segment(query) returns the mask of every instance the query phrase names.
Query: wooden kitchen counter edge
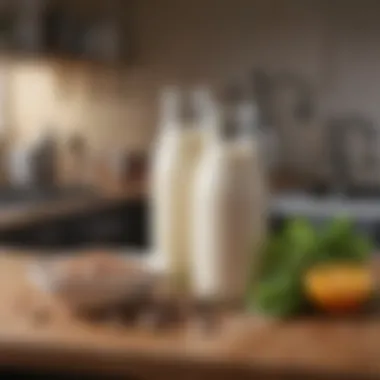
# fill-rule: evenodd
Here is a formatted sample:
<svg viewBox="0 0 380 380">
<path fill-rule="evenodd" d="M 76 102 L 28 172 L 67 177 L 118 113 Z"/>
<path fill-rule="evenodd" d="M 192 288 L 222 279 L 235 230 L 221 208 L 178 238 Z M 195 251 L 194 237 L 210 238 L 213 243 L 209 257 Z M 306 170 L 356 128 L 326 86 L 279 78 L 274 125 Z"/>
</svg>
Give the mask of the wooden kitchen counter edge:
<svg viewBox="0 0 380 380">
<path fill-rule="evenodd" d="M 96 211 L 116 203 L 129 200 L 142 200 L 146 195 L 145 185 L 141 183 L 136 183 L 129 186 L 124 189 L 119 191 L 100 193 L 86 198 L 80 197 L 72 199 L 45 201 L 40 201 L 33 205 L 18 206 L 0 211 L 0 230 L 11 228 L 19 227 L 36 222 L 42 222 L 57 217 L 63 217 L 72 213 L 80 213 L 88 211 Z"/>
<path fill-rule="evenodd" d="M 350 320 L 305 320 L 286 322 L 267 321 L 253 316 L 226 316 L 224 329 L 214 335 L 207 336 L 182 329 L 175 332 L 152 332 L 142 329 L 90 324 L 71 317 L 59 304 L 36 290 L 28 279 L 27 270 L 34 257 L 7 251 L 0 255 L 0 365 L 6 366 L 13 365 L 65 370 L 69 369 L 135 375 L 144 378 L 159 378 L 159 373 L 165 378 L 190 378 L 215 375 L 222 371 L 234 377 L 237 373 L 250 375 L 257 374 L 262 378 L 317 378 L 348 378 L 352 375 L 380 378 L 380 321 L 379 317 Z M 50 319 L 44 323 L 35 319 L 35 311 L 42 307 L 49 310 Z M 377 261 L 374 266 L 379 274 L 380 265 Z"/>
</svg>

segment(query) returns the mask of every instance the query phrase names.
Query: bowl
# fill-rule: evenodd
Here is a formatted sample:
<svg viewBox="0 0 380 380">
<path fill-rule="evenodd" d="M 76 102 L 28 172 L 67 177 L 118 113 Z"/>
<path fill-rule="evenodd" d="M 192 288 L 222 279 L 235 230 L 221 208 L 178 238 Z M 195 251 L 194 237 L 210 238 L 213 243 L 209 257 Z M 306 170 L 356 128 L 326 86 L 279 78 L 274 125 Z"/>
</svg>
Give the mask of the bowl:
<svg viewBox="0 0 380 380">
<path fill-rule="evenodd" d="M 310 269 L 306 274 L 304 280 L 304 287 L 305 293 L 309 301 L 315 306 L 320 309 L 330 313 L 341 313 L 357 311 L 369 300 L 374 291 L 374 282 L 372 272 L 369 266 L 355 263 L 327 263 L 329 264 L 320 265 Z"/>
<path fill-rule="evenodd" d="M 154 286 L 157 276 L 146 264 L 143 258 L 139 259 L 121 255 L 113 254 L 90 253 L 76 256 L 65 256 L 56 258 L 39 260 L 32 264 L 29 271 L 31 280 L 41 291 L 49 293 L 73 310 L 82 311 L 103 308 L 137 299 L 149 293 Z"/>
</svg>

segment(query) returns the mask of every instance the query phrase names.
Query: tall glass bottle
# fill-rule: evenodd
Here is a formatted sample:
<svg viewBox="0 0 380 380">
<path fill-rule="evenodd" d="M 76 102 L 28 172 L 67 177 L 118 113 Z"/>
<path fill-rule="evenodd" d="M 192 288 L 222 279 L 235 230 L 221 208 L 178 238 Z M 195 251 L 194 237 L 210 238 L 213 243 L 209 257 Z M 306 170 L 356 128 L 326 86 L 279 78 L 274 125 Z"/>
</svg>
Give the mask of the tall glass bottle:
<svg viewBox="0 0 380 380">
<path fill-rule="evenodd" d="M 199 299 L 234 303 L 241 301 L 245 294 L 252 258 L 252 251 L 257 249 L 265 231 L 264 186 L 259 159 L 255 131 L 257 125 L 256 108 L 250 104 L 240 104 L 234 111 L 233 115 L 223 115 L 217 124 L 212 125 L 208 132 L 207 144 L 194 180 L 192 229 L 191 282 L 193 294 Z"/>
<path fill-rule="evenodd" d="M 160 133 L 153 158 L 152 166 L 151 185 L 152 206 L 151 211 L 151 233 L 153 248 L 153 260 L 156 267 L 167 273 L 175 286 L 182 286 L 188 282 L 189 269 L 191 213 L 191 194 L 195 171 L 203 148 L 203 137 L 204 111 L 208 97 L 207 92 L 200 90 L 194 91 L 189 94 L 184 94 L 175 88 L 165 90 L 162 96 Z"/>
</svg>

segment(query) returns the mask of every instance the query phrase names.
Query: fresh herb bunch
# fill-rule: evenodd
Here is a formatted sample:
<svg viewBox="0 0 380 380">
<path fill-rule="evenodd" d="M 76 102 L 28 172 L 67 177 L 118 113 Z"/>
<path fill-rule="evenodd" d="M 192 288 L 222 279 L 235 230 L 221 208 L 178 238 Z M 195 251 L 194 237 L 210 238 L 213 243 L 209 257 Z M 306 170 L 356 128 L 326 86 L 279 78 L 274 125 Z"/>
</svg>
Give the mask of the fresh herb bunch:
<svg viewBox="0 0 380 380">
<path fill-rule="evenodd" d="M 372 250 L 372 245 L 369 239 L 356 231 L 353 222 L 345 218 L 338 218 L 328 223 L 318 230 L 308 221 L 300 219 L 290 220 L 281 233 L 272 235 L 267 241 L 262 251 L 261 262 L 258 274 L 252 283 L 248 293 L 248 305 L 250 309 L 277 317 L 289 317 L 301 313 L 307 309 L 308 305 L 303 292 L 302 280 L 305 273 L 310 267 L 323 263 L 340 261 L 362 263 L 367 261 Z"/>
</svg>

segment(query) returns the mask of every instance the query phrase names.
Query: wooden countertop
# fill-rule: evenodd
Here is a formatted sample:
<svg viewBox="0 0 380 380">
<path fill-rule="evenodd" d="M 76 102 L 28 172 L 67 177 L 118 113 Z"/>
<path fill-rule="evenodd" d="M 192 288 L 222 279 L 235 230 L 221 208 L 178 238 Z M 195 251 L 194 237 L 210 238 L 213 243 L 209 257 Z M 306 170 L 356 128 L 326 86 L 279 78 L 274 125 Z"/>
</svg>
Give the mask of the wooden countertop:
<svg viewBox="0 0 380 380">
<path fill-rule="evenodd" d="M 85 198 L 83 195 L 67 199 L 61 199 L 44 201 L 40 201 L 23 205 L 15 205 L 15 207 L 10 207 L 0 211 L 0 229 L 4 229 L 20 227 L 28 224 L 52 219 L 58 216 L 63 216 L 68 215 L 74 212 L 78 213 L 95 210 L 95 211 L 121 201 L 130 200 L 136 200 L 143 199 L 146 195 L 146 186 L 142 183 L 131 183 L 123 189 L 115 191 L 102 192 L 98 194 L 91 195 Z"/>
<path fill-rule="evenodd" d="M 223 329 L 213 335 L 208 336 L 183 328 L 176 331 L 154 332 L 142 329 L 92 324 L 72 318 L 57 302 L 35 289 L 29 281 L 27 275 L 28 265 L 34 260 L 32 256 L 22 255 L 15 252 L 3 251 L 0 256 L 0 365 L 16 365 L 21 367 L 83 371 L 94 371 L 109 376 L 113 374 L 134 376 L 144 379 L 186 379 L 218 377 L 222 379 L 254 376 L 259 379 L 293 379 L 318 378 L 347 379 L 351 376 L 380 378 L 380 318 L 376 317 L 351 320 L 332 319 L 328 320 L 303 320 L 287 322 L 274 322 L 251 316 L 226 316 Z M 44 322 L 37 316 L 43 310 L 48 311 L 49 318 Z"/>
</svg>

